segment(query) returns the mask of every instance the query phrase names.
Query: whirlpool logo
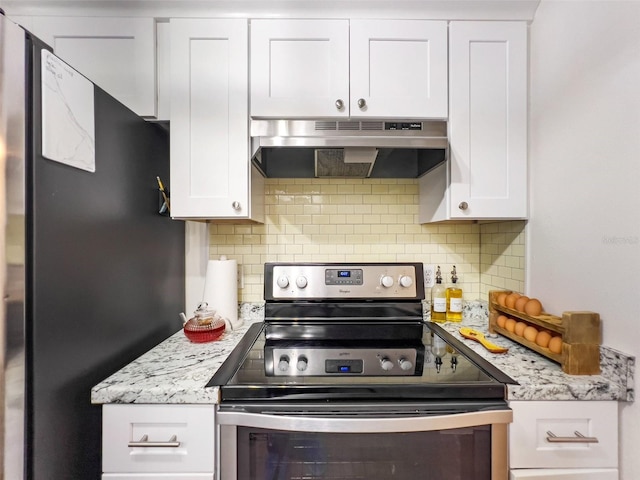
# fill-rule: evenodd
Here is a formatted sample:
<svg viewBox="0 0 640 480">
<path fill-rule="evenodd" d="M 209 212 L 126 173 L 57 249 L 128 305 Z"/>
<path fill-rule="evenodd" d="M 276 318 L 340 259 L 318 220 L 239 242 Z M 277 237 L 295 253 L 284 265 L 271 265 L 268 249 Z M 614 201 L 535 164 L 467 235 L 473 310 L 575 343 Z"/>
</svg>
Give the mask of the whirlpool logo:
<svg viewBox="0 0 640 480">
<path fill-rule="evenodd" d="M 339 289 L 339 293 L 341 293 L 346 294 L 351 292 L 351 290 L 345 289 Z"/>
</svg>

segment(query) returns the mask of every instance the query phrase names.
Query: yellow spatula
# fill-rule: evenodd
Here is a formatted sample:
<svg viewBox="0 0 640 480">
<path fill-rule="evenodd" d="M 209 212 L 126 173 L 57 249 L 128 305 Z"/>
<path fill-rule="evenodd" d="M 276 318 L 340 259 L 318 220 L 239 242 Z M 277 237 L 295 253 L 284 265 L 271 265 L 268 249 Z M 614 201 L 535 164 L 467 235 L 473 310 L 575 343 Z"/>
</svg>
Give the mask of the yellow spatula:
<svg viewBox="0 0 640 480">
<path fill-rule="evenodd" d="M 506 353 L 508 350 L 508 348 L 499 346 L 494 344 L 490 342 L 485 338 L 484 334 L 476 330 L 472 329 L 468 327 L 462 327 L 458 330 L 463 337 L 474 340 L 478 342 L 484 346 L 487 350 L 493 353 Z"/>
</svg>

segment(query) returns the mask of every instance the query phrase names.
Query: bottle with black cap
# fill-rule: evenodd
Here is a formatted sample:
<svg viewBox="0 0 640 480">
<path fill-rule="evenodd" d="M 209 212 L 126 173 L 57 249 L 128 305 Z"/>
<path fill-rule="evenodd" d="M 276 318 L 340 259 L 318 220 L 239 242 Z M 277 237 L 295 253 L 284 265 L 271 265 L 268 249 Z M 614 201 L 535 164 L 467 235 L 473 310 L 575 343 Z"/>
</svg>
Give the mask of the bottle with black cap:
<svg viewBox="0 0 640 480">
<path fill-rule="evenodd" d="M 442 277 L 440 269 L 438 265 L 435 278 L 435 284 L 432 288 L 431 293 L 431 321 L 442 323 L 446 321 L 446 289 L 442 282 Z"/>
<path fill-rule="evenodd" d="M 446 290 L 446 321 L 461 322 L 462 320 L 462 305 L 463 293 L 461 288 L 457 284 L 458 279 L 455 266 L 453 266 L 451 279 L 452 283 Z"/>
</svg>

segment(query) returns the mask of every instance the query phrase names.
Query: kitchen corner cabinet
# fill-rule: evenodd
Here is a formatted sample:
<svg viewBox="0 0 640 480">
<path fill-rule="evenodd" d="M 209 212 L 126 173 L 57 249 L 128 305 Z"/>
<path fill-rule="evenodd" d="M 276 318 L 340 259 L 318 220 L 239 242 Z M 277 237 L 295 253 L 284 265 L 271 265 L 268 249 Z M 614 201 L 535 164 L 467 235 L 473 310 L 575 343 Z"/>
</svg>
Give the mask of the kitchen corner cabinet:
<svg viewBox="0 0 640 480">
<path fill-rule="evenodd" d="M 140 116 L 149 117 L 156 117 L 156 69 L 155 54 L 156 50 L 155 23 L 154 18 L 102 17 L 82 17 L 20 16 L 13 19 L 52 47 L 55 54 L 59 57 Z"/>
<path fill-rule="evenodd" d="M 373 117 L 378 118 L 447 118 L 447 23 L 443 21 L 401 20 L 378 20 L 258 19 L 251 21 L 251 116 L 257 118 Z"/>
<path fill-rule="evenodd" d="M 509 427 L 509 448 L 510 480 L 530 479 L 545 480 L 618 480 L 618 403 L 614 401 L 511 401 L 510 406 L 513 411 L 513 422 Z"/>
<path fill-rule="evenodd" d="M 528 69 L 527 24 L 523 22 L 455 21 L 449 25 L 449 148 L 447 161 L 420 179 L 420 204 L 419 219 L 421 223 L 458 220 L 523 219 L 527 218 L 527 75 Z"/>
<path fill-rule="evenodd" d="M 109 404 L 103 406 L 103 425 L 102 480 L 164 479 L 169 480 L 214 480 L 214 405 L 135 405 Z"/>
<path fill-rule="evenodd" d="M 171 19 L 170 24 L 171 105 L 171 185 L 171 214 L 173 218 L 190 219 L 223 219 L 263 221 L 263 179 L 250 164 L 248 122 L 248 21 L 240 19 Z"/>
</svg>

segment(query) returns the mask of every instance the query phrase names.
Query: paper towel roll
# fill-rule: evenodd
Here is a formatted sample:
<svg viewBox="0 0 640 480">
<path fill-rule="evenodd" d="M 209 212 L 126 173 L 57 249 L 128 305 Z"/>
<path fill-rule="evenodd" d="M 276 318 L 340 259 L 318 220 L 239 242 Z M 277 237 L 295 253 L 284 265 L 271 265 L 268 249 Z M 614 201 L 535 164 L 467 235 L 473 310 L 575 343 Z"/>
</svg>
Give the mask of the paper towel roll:
<svg viewBox="0 0 640 480">
<path fill-rule="evenodd" d="M 224 255 L 218 260 L 209 260 L 207 265 L 203 297 L 203 301 L 208 303 L 209 307 L 214 308 L 219 315 L 228 319 L 232 329 L 237 328 L 242 323 L 238 318 L 237 264 L 236 260 L 228 260 Z"/>
</svg>

